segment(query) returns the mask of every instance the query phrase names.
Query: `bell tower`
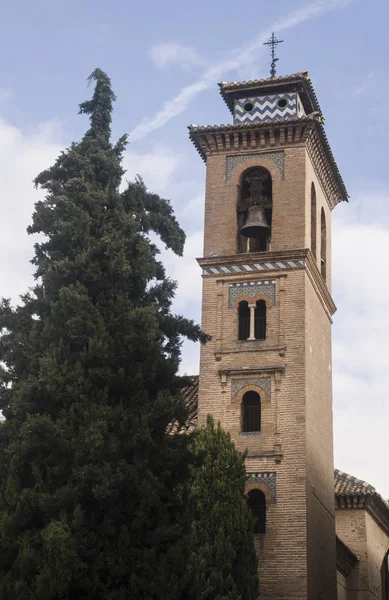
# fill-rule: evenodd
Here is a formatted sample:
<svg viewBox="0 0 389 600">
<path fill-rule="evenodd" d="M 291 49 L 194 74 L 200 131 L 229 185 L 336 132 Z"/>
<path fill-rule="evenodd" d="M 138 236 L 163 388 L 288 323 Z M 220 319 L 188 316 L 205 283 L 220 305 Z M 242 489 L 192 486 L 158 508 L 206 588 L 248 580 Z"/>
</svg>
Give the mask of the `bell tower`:
<svg viewBox="0 0 389 600">
<path fill-rule="evenodd" d="M 307 71 L 295 75 L 240 83 L 220 83 L 220 92 L 233 116 L 233 124 L 216 126 L 189 126 L 190 137 L 206 165 L 204 256 L 198 261 L 203 270 L 202 327 L 213 339 L 201 349 L 198 412 L 199 424 L 204 424 L 209 412 L 228 430 L 239 450 L 249 449 L 246 464 L 248 502 L 255 518 L 255 540 L 259 557 L 260 599 L 336 600 L 336 584 L 332 417 L 331 318 L 336 309 L 331 296 L 331 211 L 348 196 L 325 134 L 320 106 Z"/>
</svg>

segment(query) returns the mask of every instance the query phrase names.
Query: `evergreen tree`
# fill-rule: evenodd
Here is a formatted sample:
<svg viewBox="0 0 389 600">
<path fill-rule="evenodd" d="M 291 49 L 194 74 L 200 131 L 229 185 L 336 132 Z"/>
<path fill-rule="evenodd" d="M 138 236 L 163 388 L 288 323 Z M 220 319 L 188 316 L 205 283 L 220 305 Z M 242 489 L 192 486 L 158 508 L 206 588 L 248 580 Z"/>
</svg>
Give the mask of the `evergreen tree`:
<svg viewBox="0 0 389 600">
<path fill-rule="evenodd" d="M 168 423 L 185 420 L 185 408 L 178 392 L 182 384 L 177 376 L 182 335 L 192 340 L 205 340 L 199 328 L 191 321 L 170 312 L 176 284 L 168 279 L 148 234 L 154 231 L 168 248 L 181 256 L 185 237 L 176 220 L 169 202 L 148 191 L 140 178 L 129 184 L 122 193 L 119 189 L 124 172 L 121 165 L 126 135 L 113 146 L 109 137 L 114 96 L 108 76 L 97 68 L 88 79 L 95 85 L 92 99 L 80 105 L 80 112 L 90 117 L 90 127 L 82 139 L 60 154 L 54 165 L 36 177 L 35 183 L 45 191 L 45 199 L 37 203 L 29 233 L 44 233 L 43 241 L 35 245 L 36 284 L 15 310 L 6 299 L 0 306 L 1 343 L 0 406 L 7 420 L 0 428 L 1 471 L 0 492 L 0 596 L 1 600 L 62 599 L 179 599 L 183 556 L 180 547 L 183 503 L 176 491 L 186 480 L 190 458 L 187 435 L 166 435 Z"/>
<path fill-rule="evenodd" d="M 246 476 L 244 462 L 246 455 L 237 451 L 228 433 L 222 430 L 220 423 L 215 427 L 212 416 L 208 416 L 206 427 L 197 431 L 191 442 L 191 449 L 198 462 L 191 466 L 188 494 L 188 509 L 191 532 L 188 538 L 187 590 L 183 597 L 189 600 L 255 600 L 258 595 L 257 561 L 252 532 L 253 527 L 252 518 L 245 499 L 244 490 Z"/>
</svg>

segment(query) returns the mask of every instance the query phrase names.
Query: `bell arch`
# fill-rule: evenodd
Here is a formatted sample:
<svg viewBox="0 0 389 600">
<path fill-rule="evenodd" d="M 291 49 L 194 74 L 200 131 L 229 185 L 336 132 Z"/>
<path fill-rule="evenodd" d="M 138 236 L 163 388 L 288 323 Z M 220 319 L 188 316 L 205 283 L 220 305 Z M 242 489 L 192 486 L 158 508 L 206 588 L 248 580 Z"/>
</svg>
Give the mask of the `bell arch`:
<svg viewBox="0 0 389 600">
<path fill-rule="evenodd" d="M 270 250 L 271 242 L 272 200 L 272 177 L 269 171 L 265 168 L 261 166 L 248 167 L 241 175 L 238 190 L 237 213 L 237 251 L 241 253 L 266 251 Z"/>
</svg>

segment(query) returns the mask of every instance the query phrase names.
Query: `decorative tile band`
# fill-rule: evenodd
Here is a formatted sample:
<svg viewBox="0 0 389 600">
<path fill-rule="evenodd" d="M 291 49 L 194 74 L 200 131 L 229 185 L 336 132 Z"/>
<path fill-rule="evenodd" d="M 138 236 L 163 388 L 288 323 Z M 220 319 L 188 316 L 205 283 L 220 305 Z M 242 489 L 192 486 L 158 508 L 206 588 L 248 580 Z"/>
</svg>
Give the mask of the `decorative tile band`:
<svg viewBox="0 0 389 600">
<path fill-rule="evenodd" d="M 238 265 L 218 267 L 207 267 L 203 268 L 203 275 L 226 274 L 230 274 L 274 270 L 296 268 L 300 268 L 305 266 L 305 260 L 298 260 L 296 261 L 285 261 L 273 262 L 259 263 L 244 265 Z"/>
<path fill-rule="evenodd" d="M 290 93 L 272 94 L 269 95 L 243 98 L 238 99 L 234 101 L 234 123 L 251 123 L 265 121 L 274 121 L 282 119 L 295 118 L 300 116 L 301 106 L 297 104 L 298 95 L 294 92 Z"/>
<path fill-rule="evenodd" d="M 238 392 L 247 386 L 254 386 L 258 387 L 264 391 L 269 401 L 271 400 L 271 380 L 268 376 L 264 378 L 253 378 L 233 379 L 231 383 L 231 402 L 235 403 Z"/>
<path fill-rule="evenodd" d="M 272 152 L 265 152 L 253 154 L 248 154 L 227 156 L 226 161 L 226 183 L 229 184 L 231 180 L 232 173 L 236 166 L 245 162 L 248 160 L 255 159 L 257 160 L 263 158 L 271 161 L 275 164 L 279 171 L 281 179 L 282 181 L 284 178 L 284 151 L 274 151 Z"/>
<path fill-rule="evenodd" d="M 276 498 L 276 472 L 263 472 L 261 473 L 246 473 L 246 485 L 251 484 L 263 484 L 267 486 L 270 490 L 272 499 L 275 500 Z"/>
<path fill-rule="evenodd" d="M 229 284 L 228 308 L 234 308 L 235 302 L 238 298 L 243 297 L 255 298 L 256 296 L 261 295 L 267 296 L 270 300 L 271 306 L 275 306 L 276 289 L 275 287 L 276 281 L 259 281 L 255 282 L 233 283 Z"/>
</svg>

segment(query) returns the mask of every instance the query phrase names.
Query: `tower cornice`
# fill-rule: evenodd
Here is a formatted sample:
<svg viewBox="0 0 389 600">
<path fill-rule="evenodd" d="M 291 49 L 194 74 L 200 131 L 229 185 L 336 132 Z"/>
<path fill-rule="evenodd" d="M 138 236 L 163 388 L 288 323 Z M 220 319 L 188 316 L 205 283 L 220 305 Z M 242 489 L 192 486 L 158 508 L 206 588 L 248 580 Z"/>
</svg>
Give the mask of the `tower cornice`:
<svg viewBox="0 0 389 600">
<path fill-rule="evenodd" d="M 316 167 L 320 181 L 326 193 L 329 205 L 332 210 L 340 201 L 348 201 L 348 193 L 331 150 L 323 125 L 317 116 L 308 115 L 303 117 L 285 120 L 256 122 L 247 124 L 207 125 L 208 126 L 189 125 L 189 135 L 197 150 L 205 162 L 209 156 L 220 154 L 241 154 L 254 151 L 259 152 L 272 148 L 272 150 L 299 145 L 305 146 Z"/>
</svg>

